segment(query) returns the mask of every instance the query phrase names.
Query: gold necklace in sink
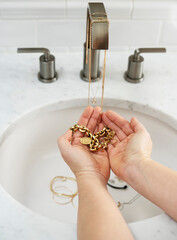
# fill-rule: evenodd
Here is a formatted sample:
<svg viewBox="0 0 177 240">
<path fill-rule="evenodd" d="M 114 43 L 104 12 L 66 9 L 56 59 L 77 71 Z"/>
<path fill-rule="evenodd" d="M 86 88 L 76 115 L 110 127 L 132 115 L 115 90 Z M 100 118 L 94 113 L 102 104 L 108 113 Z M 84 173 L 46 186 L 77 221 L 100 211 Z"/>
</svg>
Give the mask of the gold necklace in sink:
<svg viewBox="0 0 177 240">
<path fill-rule="evenodd" d="M 53 200 L 58 204 L 63 205 L 69 204 L 71 201 L 73 204 L 73 200 L 76 195 L 77 197 L 78 192 L 77 190 L 74 194 L 73 194 L 71 190 L 68 187 L 64 186 L 55 186 L 54 188 L 54 184 L 58 181 L 61 180 L 59 181 L 66 182 L 68 180 L 70 180 L 76 182 L 76 179 L 72 177 L 58 176 L 57 176 L 53 178 L 50 183 L 50 191 L 51 191 L 53 195 L 52 196 Z M 56 197 L 64 197 L 70 200 L 67 200 L 69 201 L 63 202 L 59 201 L 59 199 L 56 200 Z M 60 192 L 55 190 L 59 189 L 63 189 L 62 188 L 70 192 L 71 194 Z"/>
<path fill-rule="evenodd" d="M 127 205 L 125 204 L 129 205 L 136 201 L 140 196 L 141 198 L 141 195 L 140 194 L 136 194 L 134 197 L 127 202 L 122 202 L 122 203 L 118 201 L 118 203 L 117 207 L 121 210 L 125 209 L 124 208 L 124 205 Z"/>
</svg>

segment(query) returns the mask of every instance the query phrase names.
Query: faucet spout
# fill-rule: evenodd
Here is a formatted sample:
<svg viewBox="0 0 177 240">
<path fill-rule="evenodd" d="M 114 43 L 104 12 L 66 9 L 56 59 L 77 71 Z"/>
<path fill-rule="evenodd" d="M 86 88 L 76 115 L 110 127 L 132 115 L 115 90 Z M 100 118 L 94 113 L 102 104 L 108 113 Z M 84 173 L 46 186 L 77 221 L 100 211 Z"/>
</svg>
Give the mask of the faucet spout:
<svg viewBox="0 0 177 240">
<path fill-rule="evenodd" d="M 100 80 L 102 76 L 101 71 L 99 66 L 100 54 L 100 50 L 106 50 L 108 49 L 109 41 L 109 22 L 105 8 L 103 3 L 99 2 L 91 2 L 93 3 L 88 3 L 87 12 L 86 34 L 86 41 L 84 44 L 84 55 L 83 68 L 80 73 L 80 75 L 81 79 L 85 81 L 89 81 L 89 79 L 93 82 L 98 81 Z"/>
<path fill-rule="evenodd" d="M 87 42 L 88 40 L 88 48 L 90 48 L 94 50 L 99 50 L 108 49 L 109 31 L 109 22 L 105 8 L 103 3 L 99 2 L 100 3 L 88 3 L 87 14 L 87 23 L 86 28 L 87 26 L 86 34 L 87 32 L 86 41 Z"/>
</svg>

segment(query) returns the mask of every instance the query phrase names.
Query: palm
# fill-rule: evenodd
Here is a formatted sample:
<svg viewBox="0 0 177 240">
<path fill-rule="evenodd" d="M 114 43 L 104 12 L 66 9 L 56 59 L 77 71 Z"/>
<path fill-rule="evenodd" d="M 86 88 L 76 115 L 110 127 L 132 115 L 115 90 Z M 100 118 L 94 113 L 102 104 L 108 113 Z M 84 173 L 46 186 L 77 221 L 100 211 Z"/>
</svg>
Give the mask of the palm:
<svg viewBox="0 0 177 240">
<path fill-rule="evenodd" d="M 107 152 L 104 150 L 105 151 L 91 152 L 88 147 L 89 146 L 81 145 L 80 140 L 84 135 L 85 134 L 78 131 L 74 132 L 73 138 L 70 129 L 66 134 L 59 139 L 59 147 L 63 156 L 64 159 L 76 176 L 76 174 L 81 174 L 85 173 L 92 172 L 100 174 L 108 181 L 110 172 L 110 166 Z M 81 117 L 78 123 L 78 125 L 83 125 L 87 127 L 91 132 L 92 133 L 99 131 L 104 127 L 103 123 L 99 123 L 99 118 L 101 113 L 101 109 L 97 106 L 93 111 L 93 107 L 88 107 L 84 112 Z M 61 142 L 65 143 L 65 145 L 61 144 Z M 72 144 L 70 144 L 71 139 L 72 140 Z"/>
<path fill-rule="evenodd" d="M 131 143 L 133 139 L 134 134 L 129 122 L 120 116 L 115 113 L 111 111 L 107 111 L 109 112 L 104 113 L 102 117 L 102 121 L 109 127 L 113 130 L 115 131 L 115 136 L 111 143 L 113 143 L 108 146 L 108 154 L 110 162 L 111 167 L 114 173 L 120 177 L 122 176 L 122 171 L 128 156 L 131 151 Z"/>
<path fill-rule="evenodd" d="M 112 143 L 108 148 L 108 154 L 110 162 L 111 167 L 115 174 L 120 177 L 123 178 L 125 168 L 130 162 L 131 164 L 138 159 L 144 156 L 150 156 L 152 148 L 152 144 L 151 139 L 149 134 L 146 130 L 143 125 L 133 118 L 130 124 L 126 119 L 111 111 L 107 111 L 109 112 L 104 113 L 102 117 L 103 122 L 115 131 L 116 135 L 112 141 Z"/>
<path fill-rule="evenodd" d="M 116 143 L 115 143 L 113 147 L 109 147 L 108 152 L 111 167 L 115 173 L 117 175 L 121 177 L 122 177 L 123 173 L 122 172 L 125 165 L 135 157 L 135 154 L 134 155 L 133 152 L 135 153 L 136 150 L 135 148 L 134 150 L 132 144 L 134 140 L 133 140 L 135 136 L 134 137 L 134 133 L 132 134 L 131 134 L 121 141 Z"/>
<path fill-rule="evenodd" d="M 90 152 L 89 148 L 87 146 L 83 146 L 80 142 L 80 138 L 76 138 L 73 142 L 73 154 L 76 156 L 80 156 L 80 158 L 82 161 L 83 162 L 79 163 L 80 167 L 82 167 L 82 169 L 91 170 L 98 172 L 104 176 L 107 180 L 109 179 L 110 167 L 109 162 L 108 155 L 106 151 Z"/>
</svg>

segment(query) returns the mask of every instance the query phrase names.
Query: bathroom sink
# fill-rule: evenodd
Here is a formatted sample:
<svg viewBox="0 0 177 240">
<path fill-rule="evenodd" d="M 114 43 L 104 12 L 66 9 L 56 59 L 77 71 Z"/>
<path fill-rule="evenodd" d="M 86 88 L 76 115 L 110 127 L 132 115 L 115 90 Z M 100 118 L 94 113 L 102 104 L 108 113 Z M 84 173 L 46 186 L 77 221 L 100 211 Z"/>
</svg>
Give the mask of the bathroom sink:
<svg viewBox="0 0 177 240">
<path fill-rule="evenodd" d="M 57 146 L 57 138 L 67 130 L 71 126 L 76 123 L 83 110 L 87 104 L 87 99 L 79 100 L 60 102 L 44 106 L 34 110 L 22 116 L 9 126 L 0 138 L 0 182 L 7 193 L 11 195 L 14 199 L 33 211 L 53 219 L 66 222 L 76 223 L 77 217 L 77 196 L 74 200 L 74 207 L 71 203 L 66 205 L 59 205 L 54 202 L 49 188 L 49 184 L 52 178 L 58 175 L 73 177 L 72 172 L 62 159 Z M 153 146 L 152 158 L 157 161 L 171 168 L 177 170 L 177 150 L 176 146 L 177 138 L 177 131 L 166 123 L 158 119 L 153 117 L 154 111 L 153 109 L 125 101 L 105 99 L 104 103 L 105 107 L 104 110 L 111 109 L 128 119 L 135 116 L 144 124 L 152 136 Z M 124 205 L 122 213 L 127 222 L 133 222 L 153 217 L 162 213 L 163 211 L 143 197 L 142 196 L 130 204 Z M 119 190 L 108 187 L 109 191 L 116 202 L 128 202 L 138 194 L 129 186 L 124 190 Z M 115 178 L 111 173 L 111 181 L 114 181 L 121 186 L 126 184 Z M 72 183 L 68 183 L 73 191 L 76 186 Z M 164 120 L 166 116 L 161 113 L 161 116 Z M 139 111 L 133 110 L 134 109 L 139 109 Z"/>
</svg>

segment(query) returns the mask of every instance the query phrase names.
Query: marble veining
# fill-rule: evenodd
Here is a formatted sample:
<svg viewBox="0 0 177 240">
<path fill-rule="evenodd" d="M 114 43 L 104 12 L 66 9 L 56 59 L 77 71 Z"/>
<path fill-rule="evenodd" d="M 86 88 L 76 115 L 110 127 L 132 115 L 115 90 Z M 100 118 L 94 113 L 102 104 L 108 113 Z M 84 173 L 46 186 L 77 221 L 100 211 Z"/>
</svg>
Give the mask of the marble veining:
<svg viewBox="0 0 177 240">
<path fill-rule="evenodd" d="M 87 83 L 80 80 L 79 73 L 82 67 L 82 53 L 56 53 L 56 69 L 59 70 L 59 79 L 56 83 L 48 84 L 41 83 L 37 80 L 38 64 L 38 57 L 34 55 L 1 54 L 0 61 L 0 125 L 1 141 L 4 136 L 1 135 L 7 127 L 14 124 L 16 119 L 35 108 L 40 108 L 42 112 L 43 105 L 50 104 L 56 102 L 56 107 L 59 102 L 65 107 L 65 103 L 74 98 L 74 105 L 87 105 L 86 99 L 88 94 Z M 162 120 L 177 130 L 177 97 L 176 90 L 177 86 L 176 63 L 176 53 L 168 53 L 165 55 L 158 54 L 155 56 L 150 54 L 145 56 L 144 72 L 145 76 L 144 82 L 137 84 L 132 84 L 124 81 L 123 74 L 127 67 L 128 57 L 131 53 L 116 53 L 108 53 L 107 60 L 105 91 L 106 105 L 114 104 L 114 99 L 119 99 L 120 107 L 122 107 L 142 112 Z M 14 199 L 0 186 L 0 240 L 22 239 L 26 240 L 30 239 L 53 240 L 59 239 L 64 240 L 77 239 L 76 234 L 76 225 L 55 221 L 35 213 L 23 206 Z M 177 232 L 177 223 L 164 213 L 160 215 L 152 218 L 137 222 L 131 223 L 129 225 L 136 239 L 165 239 L 176 240 Z"/>
</svg>

